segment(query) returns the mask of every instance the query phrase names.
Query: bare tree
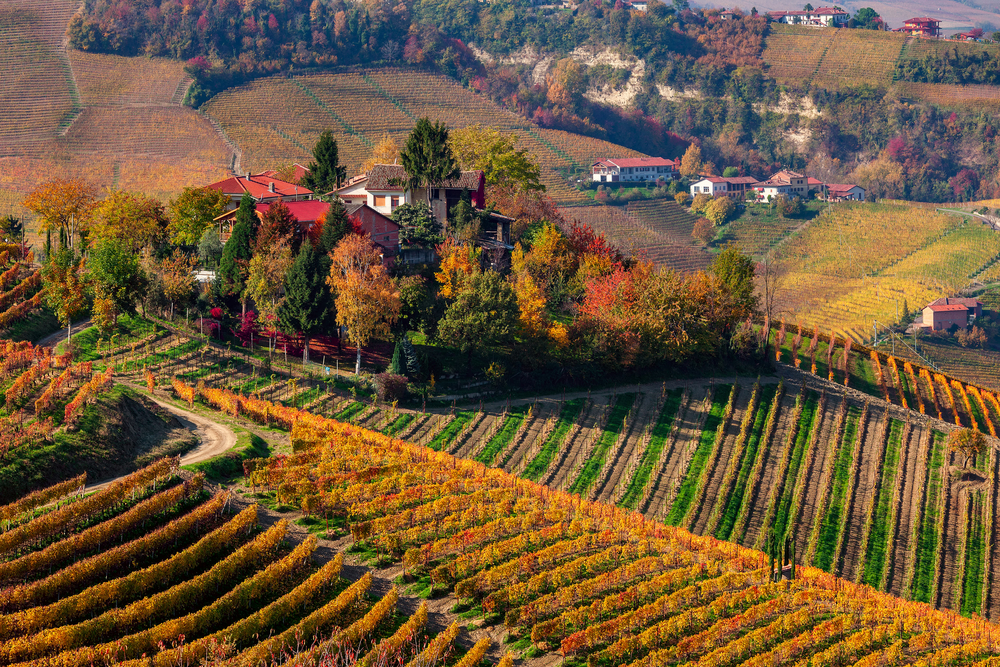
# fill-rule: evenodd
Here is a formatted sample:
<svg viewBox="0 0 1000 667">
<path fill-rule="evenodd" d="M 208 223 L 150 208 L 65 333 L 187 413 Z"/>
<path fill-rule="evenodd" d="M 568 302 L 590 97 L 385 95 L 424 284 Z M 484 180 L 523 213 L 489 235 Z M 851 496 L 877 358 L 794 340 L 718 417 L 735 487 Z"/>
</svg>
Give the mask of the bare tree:
<svg viewBox="0 0 1000 667">
<path fill-rule="evenodd" d="M 776 299 L 787 272 L 787 267 L 777 258 L 769 254 L 765 256 L 757 265 L 756 275 L 758 298 L 766 321 L 774 321 L 776 313 L 775 306 Z"/>
</svg>

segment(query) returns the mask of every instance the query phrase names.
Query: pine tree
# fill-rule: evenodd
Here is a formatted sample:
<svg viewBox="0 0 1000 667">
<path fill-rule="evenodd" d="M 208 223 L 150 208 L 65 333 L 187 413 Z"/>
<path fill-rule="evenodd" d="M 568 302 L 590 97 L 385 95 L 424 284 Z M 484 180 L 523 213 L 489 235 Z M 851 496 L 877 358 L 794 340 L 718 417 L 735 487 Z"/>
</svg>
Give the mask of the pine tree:
<svg viewBox="0 0 1000 667">
<path fill-rule="evenodd" d="M 256 212 L 256 201 L 250 194 L 244 194 L 241 199 L 236 215 L 235 220 L 236 224 L 243 223 L 247 225 L 251 232 L 251 238 L 255 240 L 257 231 L 260 225 L 260 219 Z"/>
<path fill-rule="evenodd" d="M 249 222 L 244 214 L 244 206 L 249 202 L 250 207 L 253 211 L 253 199 L 244 195 L 237 216 L 237 220 L 229 239 L 225 244 L 219 266 L 219 274 L 225 294 L 241 295 L 244 290 L 247 265 L 251 258 L 256 225 Z M 251 212 L 254 220 L 256 221 L 256 212 Z"/>
<path fill-rule="evenodd" d="M 461 173 L 458 163 L 454 157 L 448 142 L 448 128 L 441 122 L 432 123 L 429 118 L 425 117 L 419 120 L 409 136 L 405 147 L 399 158 L 409 178 L 409 188 L 424 187 L 428 189 L 428 201 L 430 188 L 459 177 Z"/>
<path fill-rule="evenodd" d="M 395 375 L 404 375 L 403 362 L 402 345 L 401 341 L 397 341 L 394 350 L 389 367 L 388 372 Z"/>
<path fill-rule="evenodd" d="M 326 213 L 318 243 L 318 250 L 324 255 L 330 253 L 343 238 L 353 229 L 342 202 L 336 198 Z"/>
<path fill-rule="evenodd" d="M 301 185 L 311 190 L 316 194 L 325 194 L 337 188 L 346 173 L 346 169 L 339 164 L 339 153 L 337 143 L 333 137 L 331 131 L 327 130 L 321 134 L 313 150 L 315 160 L 309 164 L 309 171 L 300 181 Z"/>
<path fill-rule="evenodd" d="M 311 244 L 305 243 L 285 278 L 285 286 L 286 298 L 277 312 L 282 328 L 291 333 L 300 332 L 304 335 L 303 363 L 309 362 L 309 343 L 310 337 L 322 331 L 330 320 L 331 296 L 325 282 L 326 275 L 321 269 L 320 257 Z"/>
</svg>

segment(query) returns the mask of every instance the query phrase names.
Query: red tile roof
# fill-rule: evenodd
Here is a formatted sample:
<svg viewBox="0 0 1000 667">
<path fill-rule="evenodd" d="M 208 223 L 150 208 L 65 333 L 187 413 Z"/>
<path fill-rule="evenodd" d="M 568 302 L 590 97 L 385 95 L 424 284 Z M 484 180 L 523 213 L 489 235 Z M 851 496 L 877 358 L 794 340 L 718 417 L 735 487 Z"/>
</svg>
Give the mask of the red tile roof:
<svg viewBox="0 0 1000 667">
<path fill-rule="evenodd" d="M 915 18 L 911 18 L 906 20 L 903 24 L 918 23 L 918 24 L 925 23 L 940 23 L 940 20 L 928 17 L 919 17 Z"/>
<path fill-rule="evenodd" d="M 645 158 L 617 158 L 613 159 L 607 158 L 596 162 L 591 166 L 602 165 L 612 165 L 621 168 L 632 167 L 655 166 L 663 166 L 674 167 L 677 163 L 673 160 L 655 157 L 649 157 Z"/>
<path fill-rule="evenodd" d="M 956 304 L 954 305 L 935 305 L 927 306 L 934 312 L 956 312 L 960 311 L 964 312 L 969 311 L 967 307 L 963 305 Z"/>
<path fill-rule="evenodd" d="M 977 299 L 973 298 L 957 297 L 942 297 L 930 303 L 929 306 L 955 305 L 956 304 L 972 309 L 973 308 L 982 307 L 983 303 Z"/>
<path fill-rule="evenodd" d="M 303 187 L 276 178 L 273 171 L 266 171 L 256 174 L 251 174 L 247 176 L 234 176 L 211 184 L 204 187 L 223 192 L 228 195 L 240 195 L 247 193 L 259 200 L 292 196 L 311 195 L 312 191 Z"/>
<path fill-rule="evenodd" d="M 329 210 L 330 204 L 317 200 L 305 200 L 301 201 L 291 201 L 283 202 L 298 222 L 315 222 Z M 262 215 L 266 214 L 273 204 L 266 202 L 261 202 L 256 207 L 257 212 Z"/>
<path fill-rule="evenodd" d="M 827 190 L 831 193 L 846 192 L 858 186 L 854 184 L 826 184 Z"/>
</svg>

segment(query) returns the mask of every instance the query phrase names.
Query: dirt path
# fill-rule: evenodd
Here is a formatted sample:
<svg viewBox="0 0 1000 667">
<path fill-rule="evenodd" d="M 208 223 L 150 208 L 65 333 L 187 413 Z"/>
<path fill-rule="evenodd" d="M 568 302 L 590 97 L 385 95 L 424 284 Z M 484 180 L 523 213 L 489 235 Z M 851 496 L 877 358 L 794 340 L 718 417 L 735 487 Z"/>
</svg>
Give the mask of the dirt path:
<svg viewBox="0 0 1000 667">
<path fill-rule="evenodd" d="M 649 393 L 637 396 L 635 401 L 641 401 L 631 422 L 627 425 L 628 433 L 621 449 L 616 459 L 612 464 L 607 478 L 603 486 L 599 491 L 597 499 L 601 502 L 612 503 L 617 485 L 631 465 L 642 440 L 645 426 L 656 419 L 655 411 L 658 403 L 658 394 Z M 643 454 L 639 450 L 638 457 Z"/>
<path fill-rule="evenodd" d="M 65 340 L 67 332 L 67 328 L 62 328 L 58 331 L 50 334 L 35 342 L 35 347 L 54 347 L 59 343 Z M 87 318 L 72 324 L 72 332 L 75 334 L 92 325 L 91 319 Z"/>
<path fill-rule="evenodd" d="M 789 387 L 783 396 L 774 434 L 767 446 L 766 457 L 760 480 L 755 489 L 749 489 L 751 508 L 744 538 L 741 544 L 752 545 L 755 541 L 763 523 L 767 509 L 766 502 L 774 485 L 781 482 L 775 479 L 775 473 L 788 442 L 789 433 L 793 426 L 792 418 L 795 412 L 795 401 L 798 394 L 795 387 Z"/>
<path fill-rule="evenodd" d="M 693 524 L 695 534 L 704 534 L 709 519 L 717 502 L 726 500 L 719 497 L 720 487 L 733 454 L 736 441 L 739 437 L 742 421 L 749 407 L 749 403 L 753 390 L 752 385 L 743 385 L 738 389 L 739 393 L 735 401 L 733 413 L 729 421 L 725 426 L 721 450 L 715 466 L 710 475 L 704 494 L 702 505 Z"/>
<path fill-rule="evenodd" d="M 797 553 L 806 554 L 814 523 L 821 518 L 817 516 L 823 509 L 827 500 L 826 495 L 833 469 L 836 453 L 844 421 L 840 414 L 841 397 L 832 396 L 827 399 L 826 409 L 816 417 L 822 420 L 816 441 L 810 448 L 809 465 L 805 482 L 806 486 L 795 532 Z"/>
<path fill-rule="evenodd" d="M 697 441 L 708 412 L 706 408 L 706 397 L 711 397 L 711 388 L 701 387 L 691 387 L 691 396 L 684 414 L 676 431 L 669 456 L 666 462 L 658 490 L 645 515 L 651 518 L 663 516 L 669 509 L 667 505 L 673 496 L 674 490 L 686 474 L 692 448 L 697 446 Z"/>
<path fill-rule="evenodd" d="M 181 465 L 188 465 L 202 462 L 226 452 L 236 444 L 237 436 L 229 427 L 200 415 L 180 408 L 152 397 L 151 400 L 177 418 L 183 426 L 193 433 L 199 438 L 200 444 L 194 449 L 182 456 L 180 461 Z M 123 477 L 102 481 L 96 484 L 86 486 L 85 493 L 103 489 Z"/>
<path fill-rule="evenodd" d="M 915 546 L 910 543 L 915 524 L 919 523 L 926 471 L 926 458 L 929 442 L 925 437 L 927 426 L 915 423 L 910 428 L 907 440 L 905 476 L 900 496 L 891 570 L 887 582 L 887 592 L 899 597 L 905 597 L 903 593 L 907 568 L 914 555 Z"/>
<path fill-rule="evenodd" d="M 878 462 L 883 461 L 888 438 L 892 415 L 881 412 L 877 414 L 871 409 L 867 434 L 859 453 L 862 458 L 857 483 L 864 489 L 864 494 L 856 498 L 845 534 L 842 567 L 843 576 L 856 581 L 864 559 L 861 549 L 865 526 L 878 498 L 881 471 Z"/>
</svg>

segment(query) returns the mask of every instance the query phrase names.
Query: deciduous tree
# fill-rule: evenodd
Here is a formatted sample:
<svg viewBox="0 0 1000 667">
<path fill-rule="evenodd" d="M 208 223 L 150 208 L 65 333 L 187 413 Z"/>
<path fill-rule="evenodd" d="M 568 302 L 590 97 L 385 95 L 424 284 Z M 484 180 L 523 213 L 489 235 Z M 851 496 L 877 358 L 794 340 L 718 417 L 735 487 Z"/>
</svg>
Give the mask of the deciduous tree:
<svg viewBox="0 0 1000 667">
<path fill-rule="evenodd" d="M 965 457 L 962 467 L 967 467 L 970 459 L 972 459 L 979 455 L 985 448 L 987 443 L 984 434 L 977 430 L 966 428 L 961 428 L 951 432 L 948 437 L 948 446 L 950 450 L 957 452 Z"/>
<path fill-rule="evenodd" d="M 153 246 L 165 239 L 168 222 L 168 218 L 162 204 L 157 200 L 141 193 L 118 190 L 111 193 L 97 206 L 90 228 L 90 235 L 96 241 L 111 239 L 121 241 L 135 254 L 144 248 Z"/>
<path fill-rule="evenodd" d="M 133 251 L 131 244 L 119 238 L 102 238 L 90 253 L 87 264 L 89 278 L 94 282 L 95 300 L 102 299 L 111 304 L 115 321 L 121 312 L 134 313 L 136 302 L 140 300 L 144 294 L 149 280 L 141 268 L 139 255 Z"/>
<path fill-rule="evenodd" d="M 484 350 L 510 342 L 518 326 L 519 309 L 517 297 L 509 282 L 496 272 L 488 271 L 473 276 L 449 306 L 439 324 L 439 338 L 460 349 L 467 357 L 470 372 L 475 350 Z"/>
<path fill-rule="evenodd" d="M 702 156 L 700 147 L 695 144 L 691 144 L 687 149 L 682 157 L 681 164 L 679 171 L 680 175 L 687 178 L 698 175 L 702 168 Z"/>
<path fill-rule="evenodd" d="M 179 249 L 175 249 L 172 255 L 158 262 L 157 267 L 161 279 L 164 296 L 170 301 L 172 319 L 176 304 L 184 302 L 191 298 L 197 287 L 192 273 L 195 263 L 195 259 Z"/>
<path fill-rule="evenodd" d="M 441 243 L 443 239 L 441 224 L 434 218 L 429 207 L 423 202 L 418 202 L 414 204 L 404 204 L 396 208 L 392 214 L 393 221 L 400 226 L 400 242 L 405 247 L 431 248 Z"/>
<path fill-rule="evenodd" d="M 724 196 L 716 198 L 705 207 L 704 216 L 710 220 L 716 226 L 722 226 L 727 220 L 735 211 L 736 207 L 732 200 L 729 197 Z"/>
<path fill-rule="evenodd" d="M 83 312 L 86 307 L 86 287 L 82 262 L 70 249 L 64 248 L 54 252 L 42 271 L 46 302 L 55 314 L 58 321 L 67 328 L 67 342 L 72 338 L 72 320 Z"/>
<path fill-rule="evenodd" d="M 362 165 L 360 171 L 365 174 L 372 169 L 376 164 L 394 164 L 398 162 L 399 158 L 399 148 L 394 139 L 388 135 L 384 135 L 374 147 L 371 155 Z"/>
<path fill-rule="evenodd" d="M 360 373 L 361 349 L 374 339 L 388 336 L 392 325 L 400 315 L 400 296 L 383 264 L 381 254 L 367 235 L 350 235 L 341 241 L 333 252 L 331 268 L 328 283 L 334 290 L 338 325 L 348 327 L 348 337 L 357 347 L 356 373 Z"/>
<path fill-rule="evenodd" d="M 174 244 L 193 245 L 198 244 L 206 230 L 214 225 L 214 219 L 224 213 L 229 202 L 229 197 L 220 191 L 208 188 L 197 188 L 187 187 L 170 204 L 170 221 L 168 227 L 171 240 Z"/>
<path fill-rule="evenodd" d="M 479 249 L 471 245 L 461 245 L 449 238 L 437 248 L 440 259 L 439 270 L 435 275 L 439 285 L 439 295 L 446 299 L 455 298 L 462 290 L 468 279 L 479 271 Z"/>
<path fill-rule="evenodd" d="M 45 232 L 56 231 L 64 234 L 71 244 L 74 234 L 82 234 L 88 227 L 96 205 L 98 192 L 96 186 L 84 179 L 74 178 L 70 179 L 57 179 L 45 182 L 36 187 L 23 201 L 23 206 L 37 215 L 40 223 L 40 231 Z"/>
<path fill-rule="evenodd" d="M 286 274 L 293 262 L 293 255 L 289 244 L 285 241 L 260 250 L 253 255 L 248 264 L 245 286 L 242 293 L 243 301 L 252 300 L 256 306 L 257 312 L 269 320 L 277 318 L 279 309 L 284 299 L 282 292 Z"/>
<path fill-rule="evenodd" d="M 753 317 L 756 313 L 758 305 L 758 299 L 755 293 L 755 264 L 749 256 L 741 252 L 735 245 L 729 244 L 715 257 L 709 270 L 729 289 L 733 299 L 742 311 L 737 315 L 737 319 L 745 319 Z"/>
<path fill-rule="evenodd" d="M 301 230 L 297 219 L 284 202 L 278 201 L 270 205 L 261 219 L 261 223 L 256 236 L 254 247 L 254 254 L 260 254 L 277 245 L 286 244 L 290 247 L 293 253 L 297 252 L 302 240 Z"/>
<path fill-rule="evenodd" d="M 524 149 L 517 149 L 518 136 L 513 134 L 503 134 L 499 128 L 476 124 L 451 132 L 450 141 L 453 153 L 463 169 L 484 171 L 486 187 L 508 189 L 515 193 L 524 192 L 545 192 L 545 187 L 540 181 L 540 168 L 536 157 Z"/>
</svg>

